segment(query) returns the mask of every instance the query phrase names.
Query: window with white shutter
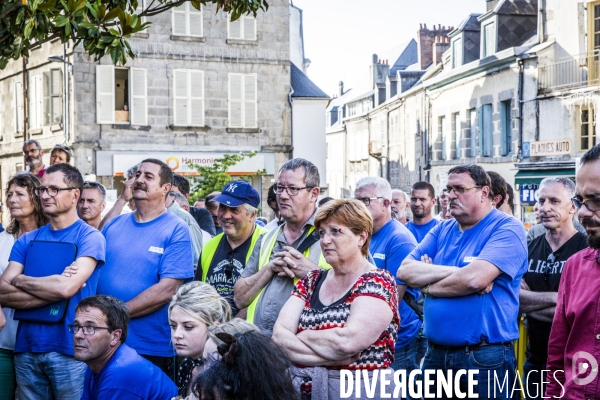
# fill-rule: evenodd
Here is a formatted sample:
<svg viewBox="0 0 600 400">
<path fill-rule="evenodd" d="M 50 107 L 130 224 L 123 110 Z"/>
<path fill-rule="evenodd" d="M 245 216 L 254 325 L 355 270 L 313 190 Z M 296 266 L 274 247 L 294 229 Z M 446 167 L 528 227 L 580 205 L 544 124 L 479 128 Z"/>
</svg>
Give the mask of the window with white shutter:
<svg viewBox="0 0 600 400">
<path fill-rule="evenodd" d="M 190 36 L 203 37 L 203 10 L 198 10 L 192 6 L 190 2 L 185 2 L 184 4 L 172 9 L 172 31 L 173 35 Z"/>
<path fill-rule="evenodd" d="M 136 125 L 145 126 L 148 124 L 147 111 L 147 70 L 140 68 L 131 68 L 129 71 L 129 78 L 130 108 L 129 106 L 130 114 L 130 119 L 131 125 Z"/>
<path fill-rule="evenodd" d="M 14 117 L 15 125 L 14 123 L 15 132 L 24 132 L 23 115 L 23 94 L 22 90 L 23 90 L 21 82 L 16 82 L 14 86 L 15 93 L 14 94 L 15 113 Z"/>
<path fill-rule="evenodd" d="M 44 98 L 43 111 L 43 125 L 61 124 L 62 120 L 63 107 L 62 104 L 62 95 L 63 91 L 62 82 L 62 71 L 58 69 L 52 69 L 48 72 L 44 73 L 43 78 L 43 94 Z"/>
<path fill-rule="evenodd" d="M 230 21 L 230 17 L 228 14 L 228 39 L 249 40 L 257 40 L 256 31 L 256 18 L 252 16 L 242 16 L 235 21 Z"/>
<path fill-rule="evenodd" d="M 229 127 L 246 128 L 257 128 L 257 74 L 239 74 L 231 73 L 229 76 Z"/>
<path fill-rule="evenodd" d="M 203 80 L 204 78 L 203 71 L 197 70 L 174 70 L 173 81 L 174 103 L 174 126 L 204 126 L 204 89 Z"/>
<path fill-rule="evenodd" d="M 32 129 L 37 129 L 42 127 L 42 100 L 43 96 L 42 79 L 42 75 L 38 75 L 31 77 L 28 96 L 29 98 L 28 112 L 29 128 Z"/>
<path fill-rule="evenodd" d="M 97 123 L 100 124 L 113 123 L 115 119 L 115 75 L 114 66 L 110 65 L 96 65 L 96 105 Z"/>
</svg>

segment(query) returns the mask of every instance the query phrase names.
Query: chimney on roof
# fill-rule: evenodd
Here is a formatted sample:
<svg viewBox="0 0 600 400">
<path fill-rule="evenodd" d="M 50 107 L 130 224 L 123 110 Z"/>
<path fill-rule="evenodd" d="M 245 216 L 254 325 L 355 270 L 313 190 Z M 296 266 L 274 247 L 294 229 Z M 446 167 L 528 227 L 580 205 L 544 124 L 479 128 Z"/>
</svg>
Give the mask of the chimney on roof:
<svg viewBox="0 0 600 400">
<path fill-rule="evenodd" d="M 424 70 L 430 63 L 434 62 L 436 51 L 435 49 L 436 43 L 442 44 L 447 43 L 446 48 L 441 52 L 443 53 L 449 46 L 449 39 L 447 36 L 449 32 L 453 30 L 453 28 L 440 25 L 442 24 L 434 25 L 433 29 L 427 29 L 427 25 L 423 23 L 417 33 L 418 57 L 418 62 L 421 70 Z M 438 59 L 441 60 L 441 53 Z"/>
<path fill-rule="evenodd" d="M 338 94 L 340 97 L 343 96 L 344 92 L 344 83 L 343 81 L 339 81 L 338 88 Z"/>
</svg>

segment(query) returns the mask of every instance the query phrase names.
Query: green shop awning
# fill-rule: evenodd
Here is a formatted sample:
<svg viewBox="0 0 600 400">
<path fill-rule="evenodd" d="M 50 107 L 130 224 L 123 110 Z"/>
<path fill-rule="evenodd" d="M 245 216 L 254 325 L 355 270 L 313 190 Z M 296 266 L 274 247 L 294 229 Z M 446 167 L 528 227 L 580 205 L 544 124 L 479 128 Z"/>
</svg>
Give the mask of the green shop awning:
<svg viewBox="0 0 600 400">
<path fill-rule="evenodd" d="M 562 177 L 575 178 L 575 168 L 571 168 L 569 169 L 559 169 L 537 170 L 532 171 L 530 170 L 519 170 L 515 176 L 515 184 L 539 184 L 544 178 L 549 177 Z"/>
</svg>

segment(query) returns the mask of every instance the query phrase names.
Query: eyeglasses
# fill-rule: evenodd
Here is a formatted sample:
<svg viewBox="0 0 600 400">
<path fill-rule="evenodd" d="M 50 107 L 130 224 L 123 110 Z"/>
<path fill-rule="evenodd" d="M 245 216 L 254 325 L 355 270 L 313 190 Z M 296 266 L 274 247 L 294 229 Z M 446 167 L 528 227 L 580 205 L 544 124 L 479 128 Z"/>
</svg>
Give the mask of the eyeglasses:
<svg viewBox="0 0 600 400">
<path fill-rule="evenodd" d="M 574 197 L 571 200 L 574 205 L 578 210 L 581 209 L 582 205 L 586 207 L 590 212 L 595 212 L 600 210 L 600 200 L 593 199 L 584 201 L 580 200 L 579 199 Z"/>
<path fill-rule="evenodd" d="M 40 148 L 34 148 L 27 150 L 23 150 L 24 155 L 25 154 L 38 152 L 42 149 Z"/>
<path fill-rule="evenodd" d="M 315 187 L 307 186 L 298 188 L 296 187 L 277 185 L 276 188 L 276 193 L 278 194 L 282 194 L 285 190 L 289 196 L 294 196 L 298 195 L 299 191 L 305 189 L 309 190 Z"/>
<path fill-rule="evenodd" d="M 235 267 L 234 262 L 234 252 L 230 252 L 229 255 L 229 262 L 227 266 L 225 268 L 225 274 L 228 280 L 229 280 L 232 278 Z"/>
<path fill-rule="evenodd" d="M 547 281 L 550 275 L 550 271 L 551 271 L 555 262 L 556 257 L 552 252 L 547 258 L 545 267 L 544 267 L 542 272 L 543 274 L 544 280 L 546 280 Z"/>
<path fill-rule="evenodd" d="M 364 198 L 354 198 L 359 201 L 360 201 L 366 205 L 367 206 L 369 206 L 372 200 L 381 199 L 384 197 L 374 197 L 370 198 L 366 197 Z"/>
<path fill-rule="evenodd" d="M 77 188 L 71 187 L 63 188 L 59 188 L 51 186 L 49 187 L 39 186 L 34 188 L 34 192 L 36 196 L 41 197 L 44 192 L 47 192 L 50 197 L 54 197 L 60 192 L 58 191 L 78 189 Z"/>
<path fill-rule="evenodd" d="M 327 233 L 332 237 L 338 237 L 342 235 L 343 235 L 343 228 L 339 228 L 331 227 L 328 232 L 324 229 L 318 229 L 317 233 L 320 239 L 323 239 Z"/>
<path fill-rule="evenodd" d="M 476 186 L 478 185 L 470 187 L 454 186 L 448 186 L 443 190 L 448 194 L 450 194 L 453 190 L 455 193 L 456 194 L 464 194 L 464 192 L 475 188 L 480 188 L 483 186 Z"/>
<path fill-rule="evenodd" d="M 82 330 L 84 335 L 94 335 L 97 329 L 98 330 L 107 330 L 111 333 L 112 329 L 107 327 L 99 327 L 90 325 L 84 326 L 72 324 L 71 324 L 69 325 L 68 326 L 68 332 L 72 334 L 76 334 L 81 328 Z"/>
</svg>

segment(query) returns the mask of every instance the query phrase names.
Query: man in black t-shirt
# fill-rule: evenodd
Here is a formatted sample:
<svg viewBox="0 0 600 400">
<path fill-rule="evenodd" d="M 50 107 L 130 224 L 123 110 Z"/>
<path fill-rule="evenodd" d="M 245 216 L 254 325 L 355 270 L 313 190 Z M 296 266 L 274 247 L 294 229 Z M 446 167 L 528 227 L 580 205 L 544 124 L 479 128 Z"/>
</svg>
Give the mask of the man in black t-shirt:
<svg viewBox="0 0 600 400">
<path fill-rule="evenodd" d="M 576 210 L 570 199 L 575 195 L 575 184 L 569 178 L 546 178 L 539 185 L 539 210 L 541 222 L 546 229 L 546 234 L 540 236 L 531 241 L 528 247 L 528 270 L 522 278 L 520 297 L 520 311 L 527 316 L 529 342 L 523 377 L 527 399 L 542 398 L 541 382 L 548 380 L 542 373 L 546 368 L 548 343 L 557 300 L 557 294 L 564 265 L 569 257 L 588 246 L 586 236 L 575 229 L 572 220 Z"/>
<path fill-rule="evenodd" d="M 234 286 L 245 267 L 247 261 L 260 237 L 267 230 L 255 224 L 260 197 L 257 191 L 247 181 L 234 181 L 227 184 L 220 195 L 212 199 L 218 203 L 218 210 L 217 215 L 223 232 L 204 244 L 196 273 L 195 280 L 199 280 L 207 283 L 214 287 L 219 294 L 227 300 L 232 309 L 232 315 L 245 318 L 245 309 L 240 311 L 233 300 Z"/>
</svg>

